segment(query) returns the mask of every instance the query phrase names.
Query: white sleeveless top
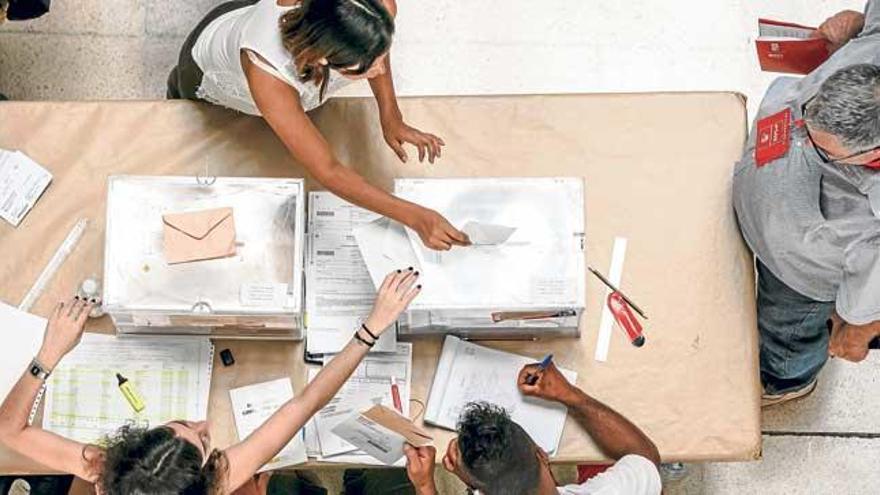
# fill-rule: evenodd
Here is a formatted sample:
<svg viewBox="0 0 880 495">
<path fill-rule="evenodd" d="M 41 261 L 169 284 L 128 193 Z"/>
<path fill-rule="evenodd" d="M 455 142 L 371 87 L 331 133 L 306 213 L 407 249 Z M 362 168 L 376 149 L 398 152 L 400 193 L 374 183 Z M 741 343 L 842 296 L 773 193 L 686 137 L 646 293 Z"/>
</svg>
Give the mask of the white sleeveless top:
<svg viewBox="0 0 880 495">
<path fill-rule="evenodd" d="M 199 36 L 192 50 L 192 57 L 204 74 L 197 96 L 204 100 L 252 115 L 261 115 L 253 99 L 240 59 L 240 51 L 245 49 L 252 63 L 293 87 L 299 94 L 301 104 L 306 112 L 321 105 L 319 97 L 320 87 L 312 82 L 303 82 L 298 79 L 293 58 L 283 45 L 279 25 L 279 17 L 287 11 L 300 6 L 286 7 L 277 5 L 276 0 L 261 0 L 255 4 L 228 12 L 213 20 Z M 325 98 L 352 81 L 331 70 Z M 267 64 L 253 54 L 257 53 Z"/>
</svg>

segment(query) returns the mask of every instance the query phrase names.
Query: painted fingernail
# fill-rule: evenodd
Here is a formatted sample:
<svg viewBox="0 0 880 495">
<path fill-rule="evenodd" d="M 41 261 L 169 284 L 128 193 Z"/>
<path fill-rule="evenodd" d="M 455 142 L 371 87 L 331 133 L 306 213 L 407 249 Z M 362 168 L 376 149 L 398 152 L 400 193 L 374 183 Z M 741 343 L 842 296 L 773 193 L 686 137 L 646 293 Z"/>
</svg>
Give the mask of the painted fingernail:
<svg viewBox="0 0 880 495">
<path fill-rule="evenodd" d="M 401 270 L 399 269 L 395 271 L 398 273 L 401 273 Z"/>
<path fill-rule="evenodd" d="M 415 276 L 419 276 L 420 272 L 418 271 L 417 270 L 414 274 Z"/>
<path fill-rule="evenodd" d="M 421 289 L 422 287 L 422 286 L 420 283 L 418 286 L 417 284 L 417 289 Z"/>
<path fill-rule="evenodd" d="M 81 298 L 77 295 L 75 295 L 75 300 L 79 300 Z"/>
<path fill-rule="evenodd" d="M 94 298 L 93 298 L 89 301 L 93 304 L 94 304 L 98 301 Z"/>
<path fill-rule="evenodd" d="M 413 269 L 413 267 L 411 266 L 407 268 L 409 269 L 407 270 L 412 271 Z"/>
</svg>

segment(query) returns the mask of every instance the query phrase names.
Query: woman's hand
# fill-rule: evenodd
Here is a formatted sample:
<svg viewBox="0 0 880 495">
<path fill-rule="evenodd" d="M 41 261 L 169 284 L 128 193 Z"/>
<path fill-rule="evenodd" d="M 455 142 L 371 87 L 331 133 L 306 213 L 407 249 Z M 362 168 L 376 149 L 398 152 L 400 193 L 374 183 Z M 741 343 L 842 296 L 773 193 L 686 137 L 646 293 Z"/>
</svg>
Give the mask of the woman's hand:
<svg viewBox="0 0 880 495">
<path fill-rule="evenodd" d="M 851 10 L 846 10 L 836 14 L 825 21 L 821 24 L 814 34 L 814 36 L 824 38 L 827 42 L 829 51 L 833 53 L 861 32 L 864 26 L 864 15 L 859 12 Z"/>
<path fill-rule="evenodd" d="M 419 161 L 423 162 L 426 155 L 427 155 L 429 163 L 433 164 L 435 159 L 441 157 L 441 149 L 446 143 L 439 137 L 432 134 L 423 132 L 404 123 L 402 119 L 395 119 L 388 122 L 382 122 L 382 128 L 385 141 L 392 149 L 402 162 L 406 162 L 408 158 L 407 154 L 403 147 L 404 143 L 408 143 L 417 147 L 419 152 Z"/>
<path fill-rule="evenodd" d="M 374 335 L 378 336 L 382 333 L 394 322 L 421 290 L 421 285 L 416 283 L 419 276 L 418 272 L 409 267 L 408 269 L 398 270 L 387 275 L 379 289 L 371 313 L 364 323 Z"/>
<path fill-rule="evenodd" d="M 470 245 L 470 241 L 467 235 L 454 227 L 441 215 L 435 211 L 425 208 L 421 208 L 417 217 L 410 227 L 417 232 L 425 246 L 431 249 L 438 250 L 450 250 L 453 245 L 462 246 L 466 246 Z"/>
<path fill-rule="evenodd" d="M 49 319 L 43 343 L 37 358 L 45 366 L 51 369 L 55 368 L 59 361 L 78 344 L 81 338 L 87 318 L 97 301 L 81 299 L 77 296 L 66 301 L 59 302 Z"/>
</svg>

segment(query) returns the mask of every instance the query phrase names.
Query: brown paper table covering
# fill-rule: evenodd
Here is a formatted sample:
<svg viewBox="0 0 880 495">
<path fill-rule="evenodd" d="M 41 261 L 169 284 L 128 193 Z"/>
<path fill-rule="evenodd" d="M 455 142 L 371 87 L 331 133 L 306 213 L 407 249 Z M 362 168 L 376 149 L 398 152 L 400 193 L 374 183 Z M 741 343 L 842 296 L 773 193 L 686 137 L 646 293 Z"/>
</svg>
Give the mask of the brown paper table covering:
<svg viewBox="0 0 880 495">
<path fill-rule="evenodd" d="M 448 145 L 435 165 L 418 164 L 411 149 L 409 164 L 400 164 L 383 141 L 372 99 L 332 100 L 312 116 L 340 157 L 379 186 L 390 188 L 395 176 L 582 176 L 586 180 L 587 260 L 601 271 L 607 271 L 615 235 L 629 240 L 621 288 L 648 313 L 646 347 L 636 349 L 615 329 L 607 363 L 593 360 L 604 288 L 594 276 L 587 276 L 587 312 L 582 322 L 580 339 L 488 344 L 538 358 L 551 351 L 559 364 L 579 371 L 578 385 L 628 416 L 655 440 L 665 460 L 746 460 L 759 458 L 761 446 L 753 273 L 749 255 L 738 234 L 730 200 L 731 168 L 740 155 L 746 131 L 744 100 L 730 93 L 413 98 L 400 101 L 408 123 L 442 136 Z M 102 274 L 107 175 L 118 174 L 195 175 L 208 165 L 212 175 L 302 177 L 303 173 L 263 121 L 195 102 L 0 102 L 0 147 L 24 151 L 55 174 L 51 186 L 18 229 L 0 221 L 0 300 L 17 305 L 78 217 L 92 220 L 84 237 L 33 308 L 34 313 L 45 316 L 58 299 L 71 293 L 84 277 Z M 215 447 L 225 447 L 237 439 L 227 391 L 231 388 L 284 376 L 292 377 L 297 392 L 303 389 L 305 376 L 301 343 L 217 341 L 217 349 L 231 348 L 238 362 L 230 368 L 215 364 L 209 411 Z M 442 339 L 417 340 L 414 350 L 413 397 L 426 401 Z M 589 438 L 569 415 L 556 462 L 593 462 L 604 458 Z M 47 469 L 0 448 L 0 473 L 43 472 Z M 452 433 L 432 428 L 441 457 Z M 112 331 L 110 318 L 89 322 L 88 331 Z"/>
</svg>

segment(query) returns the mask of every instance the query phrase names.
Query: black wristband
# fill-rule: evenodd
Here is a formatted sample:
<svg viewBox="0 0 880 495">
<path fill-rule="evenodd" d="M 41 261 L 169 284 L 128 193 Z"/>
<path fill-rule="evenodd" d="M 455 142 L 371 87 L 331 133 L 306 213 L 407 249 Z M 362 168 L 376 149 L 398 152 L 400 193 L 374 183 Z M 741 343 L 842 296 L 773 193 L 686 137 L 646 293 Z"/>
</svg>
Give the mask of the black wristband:
<svg viewBox="0 0 880 495">
<path fill-rule="evenodd" d="M 361 337 L 357 331 L 355 331 L 354 336 L 354 338 L 368 347 L 371 348 L 375 345 L 375 342 L 371 343 L 366 340 L 362 337 Z"/>
<path fill-rule="evenodd" d="M 366 323 L 362 323 L 361 327 L 374 341 L 378 340 L 379 337 L 372 333 L 370 329 L 364 324 Z"/>
</svg>

